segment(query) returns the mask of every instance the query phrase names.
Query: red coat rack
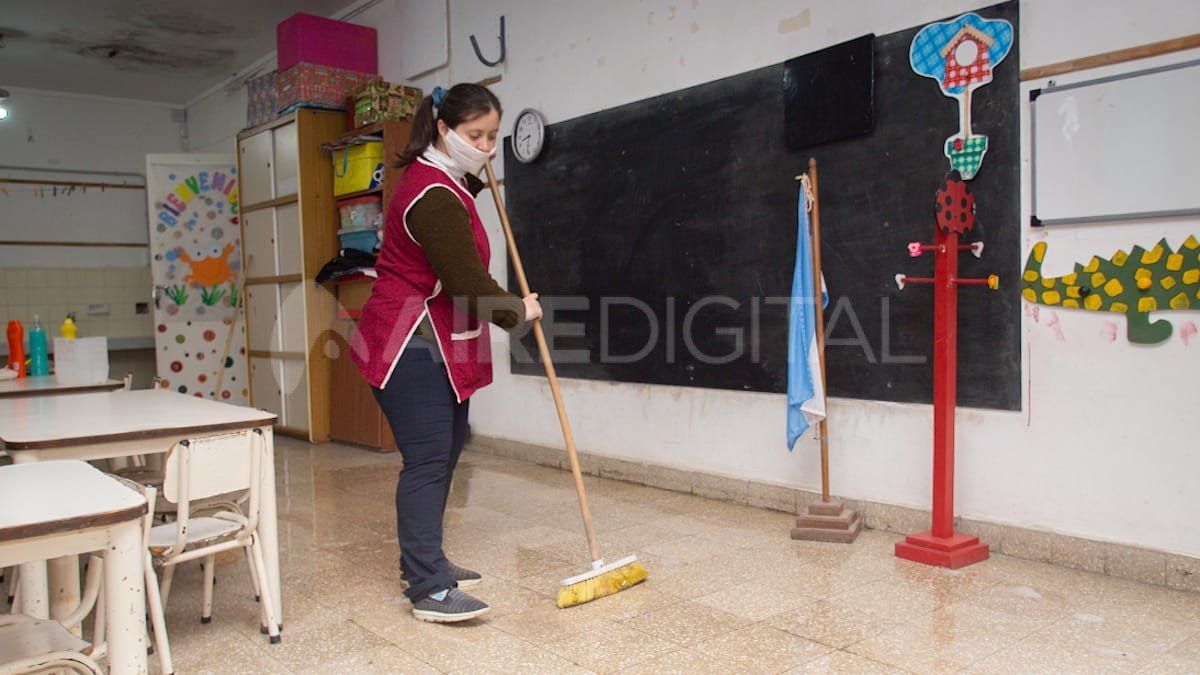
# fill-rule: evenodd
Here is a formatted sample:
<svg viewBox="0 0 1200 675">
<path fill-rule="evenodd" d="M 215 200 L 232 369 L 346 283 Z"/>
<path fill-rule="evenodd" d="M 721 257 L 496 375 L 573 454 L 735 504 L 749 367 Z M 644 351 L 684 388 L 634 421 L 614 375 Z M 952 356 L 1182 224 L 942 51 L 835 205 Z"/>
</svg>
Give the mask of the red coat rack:
<svg viewBox="0 0 1200 675">
<path fill-rule="evenodd" d="M 922 278 L 897 275 L 896 280 L 901 290 L 908 283 L 928 283 L 934 285 L 935 320 L 934 325 L 934 392 L 933 506 L 931 530 L 910 535 L 895 545 L 895 556 L 935 566 L 958 568 L 987 559 L 990 549 L 976 537 L 953 531 L 953 520 L 957 337 L 957 288 L 964 285 L 982 285 L 996 291 L 1000 280 L 995 274 L 982 279 L 958 278 L 958 255 L 968 250 L 978 257 L 982 256 L 983 242 L 961 245 L 958 237 L 972 230 L 975 216 L 975 200 L 956 171 L 951 173 L 942 189 L 937 192 L 935 240 L 932 245 L 915 242 L 908 245 L 909 256 L 918 257 L 930 251 L 934 256 L 934 278 Z"/>
</svg>

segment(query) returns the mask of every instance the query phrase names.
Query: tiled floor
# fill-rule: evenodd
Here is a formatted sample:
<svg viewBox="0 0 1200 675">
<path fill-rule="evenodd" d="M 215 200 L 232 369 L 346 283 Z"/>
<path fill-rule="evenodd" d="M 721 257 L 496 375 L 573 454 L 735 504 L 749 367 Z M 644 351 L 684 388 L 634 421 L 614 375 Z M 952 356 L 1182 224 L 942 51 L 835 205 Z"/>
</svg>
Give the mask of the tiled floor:
<svg viewBox="0 0 1200 675">
<path fill-rule="evenodd" d="M 271 646 L 260 632 L 244 561 L 234 555 L 220 564 L 213 623 L 200 625 L 200 577 L 195 564 L 179 572 L 166 614 L 178 673 L 380 673 L 493 672 L 569 673 L 900 672 L 1055 673 L 1200 673 L 1200 596 L 1001 556 L 960 571 L 937 570 L 892 557 L 894 535 L 866 530 L 853 546 L 792 542 L 788 515 L 606 480 L 586 480 L 604 553 L 613 557 L 636 553 L 651 573 L 646 584 L 567 611 L 552 604 L 560 579 L 587 569 L 587 555 L 568 474 L 538 466 L 469 452 L 463 456 L 447 514 L 446 549 L 452 560 L 483 572 L 486 582 L 471 591 L 493 606 L 483 620 L 452 626 L 415 622 L 399 589 L 392 498 L 400 458 L 332 444 L 315 446 L 280 438 L 277 444 L 285 614 L 283 643 Z"/>
</svg>

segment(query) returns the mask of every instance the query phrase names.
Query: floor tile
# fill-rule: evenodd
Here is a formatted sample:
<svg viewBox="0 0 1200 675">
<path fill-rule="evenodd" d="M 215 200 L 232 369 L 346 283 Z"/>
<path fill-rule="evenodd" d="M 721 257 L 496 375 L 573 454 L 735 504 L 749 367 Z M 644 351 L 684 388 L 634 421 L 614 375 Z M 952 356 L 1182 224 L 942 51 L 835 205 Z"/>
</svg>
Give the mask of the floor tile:
<svg viewBox="0 0 1200 675">
<path fill-rule="evenodd" d="M 698 643 L 733 631 L 748 624 L 749 620 L 694 602 L 686 601 L 650 611 L 627 621 L 626 625 L 654 636 L 684 646 Z"/>
<path fill-rule="evenodd" d="M 884 664 L 856 655 L 841 651 L 835 651 L 789 671 L 789 675 L 898 675 L 906 672 L 897 667 Z"/>
<path fill-rule="evenodd" d="M 736 585 L 695 599 L 696 603 L 701 604 L 753 621 L 762 621 L 814 602 L 813 598 L 794 591 L 787 587 L 759 580 L 755 580 Z"/>
<path fill-rule="evenodd" d="M 622 624 L 613 624 L 603 634 L 585 635 L 546 645 L 545 649 L 582 667 L 598 673 L 615 673 L 679 649 L 679 645 L 656 637 Z"/>
<path fill-rule="evenodd" d="M 713 656 L 736 661 L 739 672 L 783 672 L 804 665 L 833 651 L 831 647 L 806 639 L 763 623 L 759 623 L 693 646 L 694 650 Z"/>
<path fill-rule="evenodd" d="M 773 617 L 768 623 L 775 627 L 836 649 L 841 649 L 877 634 L 893 624 L 868 613 L 837 606 L 825 601 L 816 601 L 797 610 Z"/>
</svg>

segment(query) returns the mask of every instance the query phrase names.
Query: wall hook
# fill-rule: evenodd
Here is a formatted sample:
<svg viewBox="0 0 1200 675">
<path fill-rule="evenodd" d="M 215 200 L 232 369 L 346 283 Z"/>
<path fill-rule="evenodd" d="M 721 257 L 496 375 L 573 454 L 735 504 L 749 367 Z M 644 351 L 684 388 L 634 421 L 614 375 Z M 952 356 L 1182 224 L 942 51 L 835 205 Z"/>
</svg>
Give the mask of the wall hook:
<svg viewBox="0 0 1200 675">
<path fill-rule="evenodd" d="M 477 58 L 484 64 L 488 66 L 493 67 L 500 65 L 505 60 L 506 54 L 505 17 L 501 14 L 500 21 L 500 31 L 499 35 L 500 53 L 498 59 L 492 61 L 484 57 L 481 51 L 477 40 L 474 34 L 469 36 L 470 42 Z"/>
</svg>

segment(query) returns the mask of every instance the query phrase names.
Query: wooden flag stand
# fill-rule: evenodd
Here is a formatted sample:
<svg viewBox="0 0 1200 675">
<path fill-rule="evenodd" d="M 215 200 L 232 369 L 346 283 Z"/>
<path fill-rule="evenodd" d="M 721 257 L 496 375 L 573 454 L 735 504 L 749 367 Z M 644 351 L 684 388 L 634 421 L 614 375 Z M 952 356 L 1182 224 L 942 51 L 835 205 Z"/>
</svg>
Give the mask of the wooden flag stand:
<svg viewBox="0 0 1200 675">
<path fill-rule="evenodd" d="M 823 418 L 818 425 L 820 444 L 822 495 L 821 501 L 809 505 L 806 514 L 796 516 L 796 527 L 791 530 L 791 539 L 843 543 L 852 543 L 861 531 L 863 525 L 861 517 L 856 511 L 846 508 L 842 501 L 831 501 L 829 479 L 828 426 L 827 418 Z M 811 245 L 813 261 L 816 331 L 821 381 L 825 382 L 826 369 L 824 349 L 825 343 L 823 309 L 819 299 L 822 287 L 822 278 L 817 164 L 815 159 L 810 158 L 807 174 L 797 176 L 795 180 L 802 181 L 806 176 L 812 193 L 811 208 Z"/>
</svg>

